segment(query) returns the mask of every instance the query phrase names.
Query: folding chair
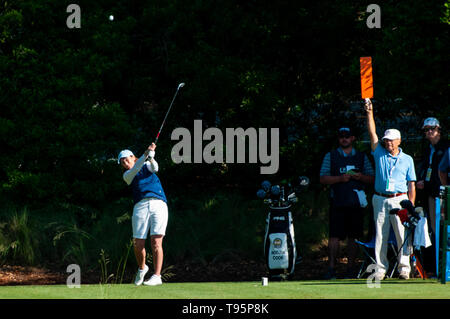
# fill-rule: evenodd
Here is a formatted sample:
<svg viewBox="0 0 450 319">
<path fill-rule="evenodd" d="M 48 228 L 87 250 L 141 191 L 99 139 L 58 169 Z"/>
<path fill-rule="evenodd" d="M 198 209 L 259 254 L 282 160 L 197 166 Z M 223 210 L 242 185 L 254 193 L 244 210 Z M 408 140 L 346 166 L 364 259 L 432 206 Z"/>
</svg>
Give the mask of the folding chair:
<svg viewBox="0 0 450 319">
<path fill-rule="evenodd" d="M 371 264 L 376 264 L 376 261 L 374 257 L 375 239 L 375 233 L 370 242 L 362 242 L 355 239 L 356 244 L 360 246 L 365 256 L 365 257 L 358 273 L 357 278 L 361 278 L 366 271 L 367 266 Z M 391 278 L 398 264 L 398 258 L 397 260 L 398 253 L 397 244 L 395 234 L 393 229 L 391 225 L 390 232 L 388 242 L 388 254 L 390 247 L 393 255 L 393 256 L 389 261 L 389 267 L 391 271 L 386 273 L 388 278 Z"/>
</svg>

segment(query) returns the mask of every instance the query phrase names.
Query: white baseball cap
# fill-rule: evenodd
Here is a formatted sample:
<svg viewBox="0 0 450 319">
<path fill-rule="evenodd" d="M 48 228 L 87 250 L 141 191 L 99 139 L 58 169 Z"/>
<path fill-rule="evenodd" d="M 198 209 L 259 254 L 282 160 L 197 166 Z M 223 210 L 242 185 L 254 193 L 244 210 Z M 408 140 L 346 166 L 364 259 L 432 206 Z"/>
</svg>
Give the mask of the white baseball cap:
<svg viewBox="0 0 450 319">
<path fill-rule="evenodd" d="M 432 117 L 428 117 L 430 118 L 425 119 L 423 124 L 422 129 L 427 126 L 434 127 L 440 127 L 440 123 L 439 122 L 436 118 Z"/>
<path fill-rule="evenodd" d="M 126 149 L 127 150 L 123 150 L 119 153 L 118 158 L 118 164 L 120 164 L 120 162 L 121 158 L 128 157 L 132 155 L 134 155 L 130 150 Z"/>
<path fill-rule="evenodd" d="M 395 129 L 389 129 L 384 132 L 384 137 L 382 138 L 383 140 L 386 139 L 393 140 L 397 139 L 401 139 L 401 134 L 399 130 Z"/>
</svg>

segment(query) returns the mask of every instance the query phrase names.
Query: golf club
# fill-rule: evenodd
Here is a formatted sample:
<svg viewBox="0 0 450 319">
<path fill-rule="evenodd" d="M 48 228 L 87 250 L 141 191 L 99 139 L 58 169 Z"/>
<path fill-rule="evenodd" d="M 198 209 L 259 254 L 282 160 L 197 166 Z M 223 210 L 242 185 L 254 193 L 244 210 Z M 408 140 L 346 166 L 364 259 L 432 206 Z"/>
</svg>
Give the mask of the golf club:
<svg viewBox="0 0 450 319">
<path fill-rule="evenodd" d="M 171 109 L 176 97 L 178 92 L 180 88 L 184 87 L 185 83 L 184 82 L 179 84 L 173 98 L 168 110 L 169 111 L 167 111 L 161 126 L 158 133 L 156 137 L 156 139 L 154 143 L 157 144 L 159 137 L 159 136 L 164 125 L 168 115 Z"/>
</svg>

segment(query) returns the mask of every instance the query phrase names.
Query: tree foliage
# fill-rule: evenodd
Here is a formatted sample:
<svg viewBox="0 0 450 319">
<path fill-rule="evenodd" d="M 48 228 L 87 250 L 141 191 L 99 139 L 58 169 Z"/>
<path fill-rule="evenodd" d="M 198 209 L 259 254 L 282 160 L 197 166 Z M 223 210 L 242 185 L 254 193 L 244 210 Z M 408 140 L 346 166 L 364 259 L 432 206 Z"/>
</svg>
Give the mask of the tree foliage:
<svg viewBox="0 0 450 319">
<path fill-rule="evenodd" d="M 367 3 L 362 1 L 203 1 L 158 0 L 78 1 L 81 11 L 81 29 L 69 29 L 66 25 L 66 2 L 47 0 L 1 1 L 0 22 L 0 140 L 3 156 L 0 178 L 2 193 L 17 201 L 43 205 L 56 200 L 96 206 L 123 195 L 120 172 L 114 160 L 121 148 L 130 148 L 139 154 L 152 141 L 179 82 L 187 83 L 163 132 L 159 154 L 168 187 L 180 187 L 200 175 L 213 181 L 245 184 L 261 178 L 255 165 L 231 165 L 225 169 L 216 165 L 174 165 L 170 159 L 170 131 L 176 127 L 193 128 L 193 119 L 202 119 L 206 127 L 281 127 L 281 177 L 300 173 L 317 174 L 319 160 L 333 141 L 334 129 L 346 120 L 357 126 L 365 125 L 357 111 L 348 112 L 350 102 L 359 100 L 359 56 L 372 56 L 374 63 L 376 114 L 382 119 L 395 118 L 407 110 L 421 118 L 434 114 L 448 126 L 448 12 L 449 1 L 385 1 L 381 6 L 382 26 L 379 30 L 366 27 Z M 317 144 L 320 136 L 327 142 Z M 114 21 L 107 20 L 110 14 L 114 14 Z"/>
</svg>

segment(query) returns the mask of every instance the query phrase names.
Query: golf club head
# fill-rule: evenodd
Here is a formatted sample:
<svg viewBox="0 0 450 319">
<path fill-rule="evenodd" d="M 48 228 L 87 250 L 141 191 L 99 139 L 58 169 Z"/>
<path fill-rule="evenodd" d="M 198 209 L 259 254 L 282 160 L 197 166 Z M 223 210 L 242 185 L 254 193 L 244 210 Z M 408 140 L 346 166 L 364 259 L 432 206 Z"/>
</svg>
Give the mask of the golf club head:
<svg viewBox="0 0 450 319">
<path fill-rule="evenodd" d="M 307 187 L 310 183 L 310 181 L 308 177 L 304 176 L 300 176 L 299 179 L 299 185 L 303 187 Z"/>
<path fill-rule="evenodd" d="M 288 196 L 288 201 L 293 203 L 297 203 L 298 201 L 298 199 L 295 193 L 296 192 L 292 193 Z"/>
<path fill-rule="evenodd" d="M 396 215 L 400 210 L 400 208 L 394 208 L 390 210 L 389 213 L 391 215 Z"/>
<path fill-rule="evenodd" d="M 271 187 L 271 183 L 268 181 L 266 180 L 262 182 L 261 185 L 262 189 L 266 192 L 268 192 L 269 191 Z"/>
<path fill-rule="evenodd" d="M 410 214 L 411 214 L 411 216 L 414 211 L 414 206 L 410 200 L 403 200 L 400 202 L 400 206 L 403 208 L 407 209 Z"/>
<path fill-rule="evenodd" d="M 419 215 L 417 216 L 424 217 L 425 213 L 424 215 L 424 211 L 423 207 L 415 207 L 415 212 Z"/>
<path fill-rule="evenodd" d="M 408 210 L 406 209 L 401 209 L 396 213 L 397 217 L 398 215 L 402 224 L 409 221 L 409 219 Z"/>
<path fill-rule="evenodd" d="M 279 185 L 275 185 L 271 187 L 271 194 L 274 196 L 279 196 L 280 194 L 280 187 Z"/>
<path fill-rule="evenodd" d="M 263 199 L 266 197 L 267 193 L 262 189 L 261 189 L 257 191 L 257 197 Z"/>
<path fill-rule="evenodd" d="M 307 188 L 310 183 L 310 181 L 308 177 L 304 176 L 300 176 L 298 179 L 298 184 L 293 187 L 295 188 L 293 188 L 295 192 L 298 195 L 307 189 Z"/>
</svg>

